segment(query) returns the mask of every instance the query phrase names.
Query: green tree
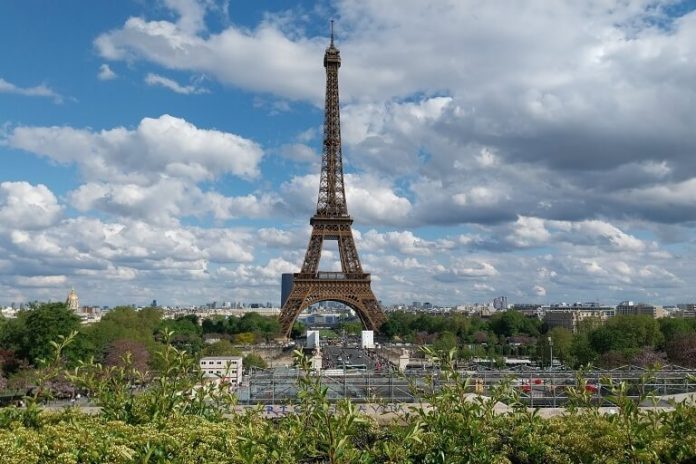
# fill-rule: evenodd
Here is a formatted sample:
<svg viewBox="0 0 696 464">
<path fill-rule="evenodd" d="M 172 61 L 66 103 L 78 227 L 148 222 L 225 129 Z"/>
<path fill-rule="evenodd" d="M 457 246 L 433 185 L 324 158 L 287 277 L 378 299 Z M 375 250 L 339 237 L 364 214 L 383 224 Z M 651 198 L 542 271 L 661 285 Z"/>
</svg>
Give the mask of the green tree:
<svg viewBox="0 0 696 464">
<path fill-rule="evenodd" d="M 226 316 L 217 315 L 212 317 L 204 319 L 201 325 L 203 334 L 207 334 L 211 333 L 218 334 L 223 334 L 227 333 Z"/>
<path fill-rule="evenodd" d="M 248 345 L 256 343 L 256 335 L 252 332 L 243 332 L 235 335 L 234 334 L 234 339 L 235 343 L 246 345 Z"/>
<path fill-rule="evenodd" d="M 158 330 L 160 334 L 168 332 L 172 332 L 171 344 L 178 349 L 183 350 L 192 355 L 197 355 L 201 350 L 203 346 L 202 329 L 198 322 L 197 316 L 183 316 L 175 319 L 167 319 L 161 321 Z"/>
<path fill-rule="evenodd" d="M 608 320 L 605 325 L 594 330 L 590 334 L 590 341 L 594 350 L 600 354 L 615 351 L 620 352 L 630 359 L 641 347 L 655 347 L 663 343 L 663 338 L 658 321 L 650 316 L 618 316 Z"/>
<path fill-rule="evenodd" d="M 234 347 L 229 340 L 224 339 L 218 341 L 211 344 L 205 344 L 202 350 L 202 356 L 240 356 L 241 352 L 238 348 Z"/>
<path fill-rule="evenodd" d="M 6 321 L 0 334 L 0 347 L 13 352 L 18 358 L 26 360 L 28 354 L 24 351 L 28 344 L 26 328 L 26 317 L 29 312 L 25 310 L 18 313 L 17 317 Z"/>
<path fill-rule="evenodd" d="M 297 321 L 296 320 L 291 331 L 291 338 L 297 338 L 305 335 L 307 329 L 306 325 L 301 322 Z"/>
<path fill-rule="evenodd" d="M 225 317 L 225 333 L 232 335 L 241 332 L 240 325 L 240 319 L 236 317 Z"/>
<path fill-rule="evenodd" d="M 259 332 L 261 327 L 264 322 L 264 317 L 259 314 L 255 312 L 248 312 L 239 319 L 239 323 L 238 332 Z"/>
<path fill-rule="evenodd" d="M 152 333 L 158 325 L 162 319 L 163 315 L 163 311 L 159 308 L 153 307 L 147 307 L 137 311 L 138 320 L 143 326 Z"/>
<path fill-rule="evenodd" d="M 571 345 L 572 358 L 574 361 L 573 367 L 575 368 L 595 363 L 598 355 L 592 345 L 590 338 L 590 332 L 588 331 L 582 330 L 574 336 Z"/>
<path fill-rule="evenodd" d="M 39 359 L 47 359 L 51 354 L 53 349 L 50 342 L 58 340 L 60 336 L 67 336 L 80 328 L 80 319 L 71 311 L 67 309 L 64 303 L 44 303 L 39 305 L 34 309 L 20 312 L 12 324 L 8 323 L 5 328 L 7 339 L 19 357 L 35 365 Z M 72 360 L 82 356 L 88 356 L 90 351 L 88 344 L 83 336 L 78 338 L 66 351 L 66 356 Z"/>
<path fill-rule="evenodd" d="M 359 321 L 344 321 L 339 324 L 337 328 L 338 332 L 345 331 L 346 334 L 360 335 L 363 328 L 363 324 Z"/>
<path fill-rule="evenodd" d="M 162 311 L 156 308 L 145 308 L 139 311 L 127 306 L 120 306 L 112 309 L 104 314 L 100 321 L 85 328 L 84 331 L 93 341 L 98 348 L 102 350 L 113 341 L 121 339 L 127 339 L 140 341 L 150 345 L 154 342 L 153 334 L 161 322 L 162 315 Z"/>
<path fill-rule="evenodd" d="M 268 341 L 278 336 L 280 331 L 280 323 L 276 317 L 269 317 L 263 316 L 255 312 L 251 312 L 244 315 L 239 321 L 237 333 L 250 332 L 255 334 L 260 338 L 262 338 Z"/>
<path fill-rule="evenodd" d="M 513 310 L 509 310 L 495 313 L 490 319 L 489 324 L 492 331 L 499 336 L 509 337 L 514 335 L 523 334 L 531 336 L 538 336 L 540 332 L 541 324 L 537 318 L 529 318 L 517 311 Z"/>
<path fill-rule="evenodd" d="M 661 318 L 659 321 L 660 330 L 663 336 L 663 344 L 664 344 L 681 336 L 696 333 L 696 319 L 674 318 L 668 317 L 670 318 Z"/>
<path fill-rule="evenodd" d="M 448 353 L 452 349 L 458 347 L 458 340 L 456 335 L 449 331 L 445 331 L 440 334 L 438 338 L 433 344 L 433 349 L 439 352 Z"/>
<path fill-rule="evenodd" d="M 319 335 L 321 339 L 335 339 L 339 338 L 339 335 L 332 329 L 320 329 L 319 331 Z"/>
<path fill-rule="evenodd" d="M 151 362 L 154 358 L 154 354 L 162 346 L 154 339 L 154 334 L 160 324 L 162 316 L 162 310 L 157 308 L 144 308 L 138 311 L 129 306 L 118 306 L 105 313 L 99 322 L 82 327 L 81 331 L 94 347 L 96 359 L 103 361 L 107 355 L 112 344 L 118 340 L 129 340 L 144 344 L 149 352 Z"/>
<path fill-rule="evenodd" d="M 553 350 L 554 358 L 558 359 L 565 365 L 571 366 L 575 364 L 575 359 L 573 356 L 572 344 L 573 346 L 573 333 L 569 330 L 563 327 L 553 327 L 546 335 L 541 337 L 543 339 L 551 338 L 553 345 Z"/>
<path fill-rule="evenodd" d="M 385 335 L 391 338 L 396 337 L 403 337 L 411 332 L 410 326 L 411 315 L 403 311 L 396 311 L 387 313 L 387 321 L 382 324 L 380 331 Z"/>
<path fill-rule="evenodd" d="M 380 328 L 380 332 L 386 336 L 390 338 L 394 338 L 395 337 L 400 336 L 400 332 L 399 328 L 398 323 L 391 318 L 388 318 L 382 325 Z"/>
<path fill-rule="evenodd" d="M 267 342 L 269 342 L 273 339 L 278 337 L 280 332 L 280 324 L 278 320 L 274 317 L 265 317 L 265 319 L 260 326 L 259 331 L 261 335 L 265 340 Z"/>
</svg>

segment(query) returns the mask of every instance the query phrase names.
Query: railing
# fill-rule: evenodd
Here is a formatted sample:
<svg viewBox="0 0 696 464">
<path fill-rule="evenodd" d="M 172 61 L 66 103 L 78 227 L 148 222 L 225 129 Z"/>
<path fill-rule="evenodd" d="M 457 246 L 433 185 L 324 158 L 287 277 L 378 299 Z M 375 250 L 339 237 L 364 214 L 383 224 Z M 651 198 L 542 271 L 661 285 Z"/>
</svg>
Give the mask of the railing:
<svg viewBox="0 0 696 464">
<path fill-rule="evenodd" d="M 392 403 L 408 403 L 421 402 L 427 395 L 438 391 L 449 382 L 436 370 L 425 373 L 412 372 L 405 374 L 393 372 L 376 372 L 370 371 L 344 375 L 321 376 L 321 383 L 327 387 L 328 397 L 332 402 L 347 397 L 358 403 L 381 401 Z M 519 401 L 531 407 L 563 407 L 571 401 L 570 388 L 579 388 L 573 371 L 552 372 L 534 371 L 525 372 L 505 370 L 499 371 L 464 372 L 462 378 L 468 378 L 471 393 L 489 395 L 492 389 L 504 382 L 517 392 Z M 628 397 L 638 400 L 642 392 L 650 392 L 656 396 L 662 396 L 696 392 L 696 384 L 693 380 L 696 371 L 658 371 L 648 380 L 635 371 L 589 371 L 583 373 L 585 391 L 589 393 L 593 404 L 612 407 L 610 386 L 604 381 L 609 377 L 615 383 L 625 381 L 628 385 Z M 295 401 L 298 389 L 297 378 L 302 374 L 296 370 L 290 369 L 283 372 L 268 370 L 255 371 L 238 391 L 239 404 L 272 404 Z"/>
<path fill-rule="evenodd" d="M 328 272 L 320 271 L 315 274 L 309 273 L 300 273 L 294 274 L 295 278 L 300 279 L 306 279 L 311 280 L 315 279 L 332 280 L 362 280 L 369 279 L 369 274 L 365 273 L 354 273 L 332 272 Z"/>
</svg>

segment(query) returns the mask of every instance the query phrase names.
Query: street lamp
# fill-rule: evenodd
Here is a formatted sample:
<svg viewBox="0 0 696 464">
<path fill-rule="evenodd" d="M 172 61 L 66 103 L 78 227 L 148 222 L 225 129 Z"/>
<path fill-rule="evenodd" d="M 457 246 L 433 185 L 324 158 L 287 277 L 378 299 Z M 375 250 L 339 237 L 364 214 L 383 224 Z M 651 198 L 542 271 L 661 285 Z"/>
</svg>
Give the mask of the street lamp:
<svg viewBox="0 0 696 464">
<path fill-rule="evenodd" d="M 552 370 L 553 366 L 553 341 L 551 337 L 549 335 L 548 340 L 548 341 L 550 349 L 550 363 L 549 370 Z"/>
</svg>

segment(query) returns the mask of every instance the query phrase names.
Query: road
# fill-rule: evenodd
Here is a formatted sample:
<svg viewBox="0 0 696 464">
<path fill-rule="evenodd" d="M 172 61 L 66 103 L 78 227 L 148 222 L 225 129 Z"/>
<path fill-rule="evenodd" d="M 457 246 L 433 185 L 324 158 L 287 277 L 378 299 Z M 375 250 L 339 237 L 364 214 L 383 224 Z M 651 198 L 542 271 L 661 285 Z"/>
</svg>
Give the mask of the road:
<svg viewBox="0 0 696 464">
<path fill-rule="evenodd" d="M 325 346 L 321 348 L 322 356 L 322 367 L 325 369 L 339 369 L 345 366 L 365 366 L 365 369 L 370 371 L 381 365 L 374 355 L 366 350 L 357 347 L 335 346 Z"/>
</svg>

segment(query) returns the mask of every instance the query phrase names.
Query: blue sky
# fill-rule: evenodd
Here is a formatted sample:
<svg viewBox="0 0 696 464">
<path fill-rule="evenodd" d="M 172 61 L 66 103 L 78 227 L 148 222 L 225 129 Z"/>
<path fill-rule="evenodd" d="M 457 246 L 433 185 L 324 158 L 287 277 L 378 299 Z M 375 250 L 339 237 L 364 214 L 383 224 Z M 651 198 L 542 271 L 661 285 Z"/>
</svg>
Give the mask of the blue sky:
<svg viewBox="0 0 696 464">
<path fill-rule="evenodd" d="M 696 4 L 691 1 L 521 1 L 511 5 L 439 1 L 228 2 L 211 0 L 122 1 L 118 2 L 4 2 L 0 12 L 0 92 L 0 303 L 64 298 L 73 285 L 86 304 L 148 303 L 189 304 L 216 301 L 278 302 L 281 272 L 297 272 L 305 250 L 318 187 L 324 83 L 322 60 L 331 17 L 336 19 L 337 44 L 343 57 L 340 79 L 348 204 L 364 268 L 373 273 L 375 292 L 386 303 L 425 301 L 446 304 L 487 301 L 501 294 L 516 302 L 599 301 L 610 304 L 625 299 L 670 303 L 694 300 L 696 193 L 696 80 Z M 321 263 L 327 269 L 336 268 L 336 255 L 328 250 Z"/>
</svg>

